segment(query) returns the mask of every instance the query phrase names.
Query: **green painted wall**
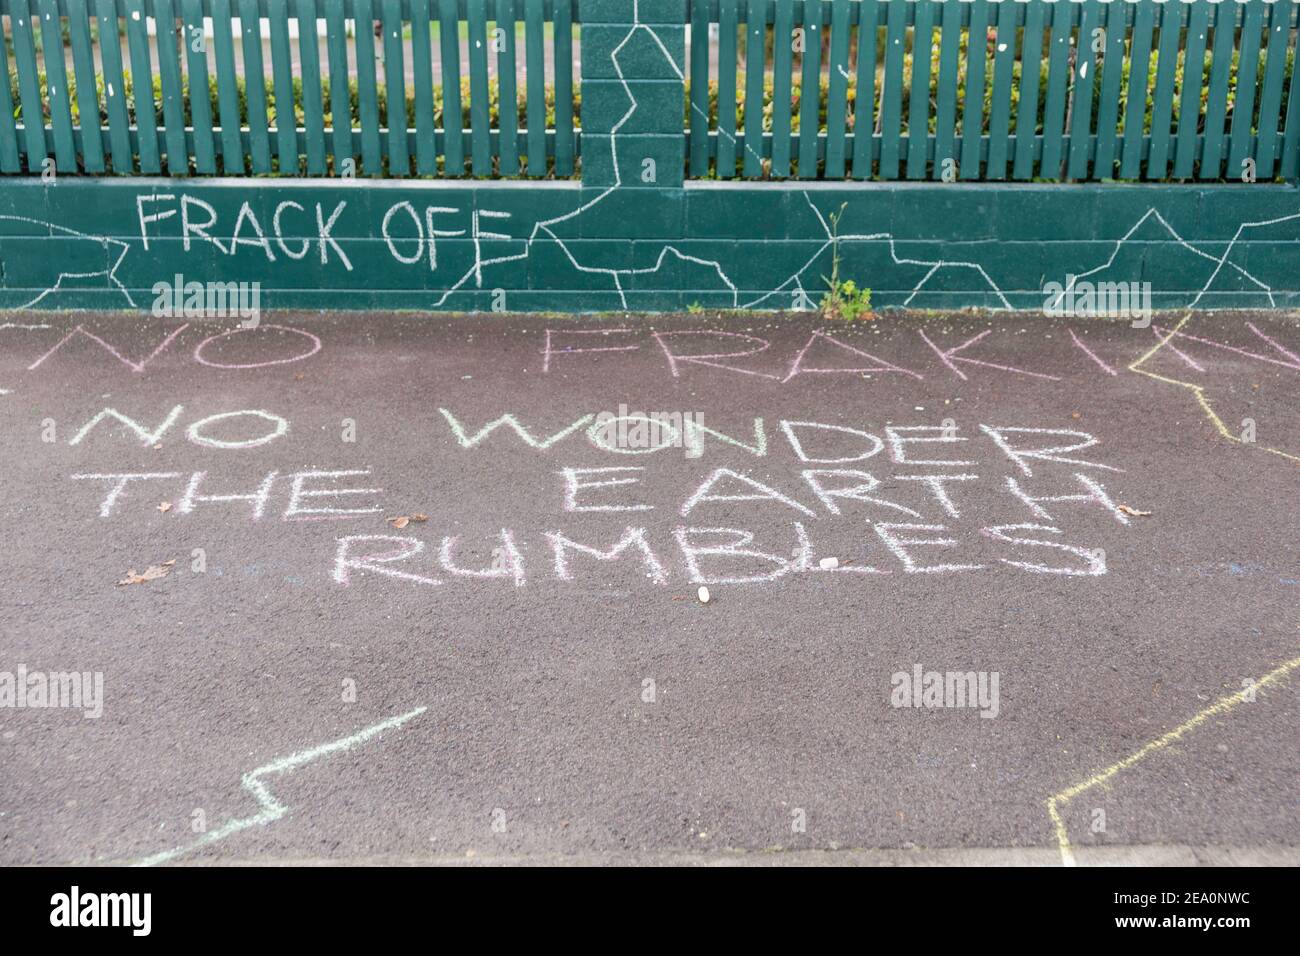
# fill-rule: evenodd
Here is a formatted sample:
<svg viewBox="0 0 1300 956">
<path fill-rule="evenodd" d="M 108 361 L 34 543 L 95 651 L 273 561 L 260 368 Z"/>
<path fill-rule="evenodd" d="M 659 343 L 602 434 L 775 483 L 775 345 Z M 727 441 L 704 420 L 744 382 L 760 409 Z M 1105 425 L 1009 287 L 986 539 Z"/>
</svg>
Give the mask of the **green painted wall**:
<svg viewBox="0 0 1300 956">
<path fill-rule="evenodd" d="M 0 308 L 149 308 L 154 284 L 181 274 L 187 281 L 260 282 L 263 308 L 367 308 L 421 310 L 644 310 L 688 307 L 790 309 L 801 286 L 815 302 L 832 265 L 828 215 L 844 207 L 839 229 L 842 276 L 872 288 L 876 306 L 1039 308 L 1045 283 L 1087 273 L 1093 281 L 1150 281 L 1155 307 L 1295 307 L 1300 304 L 1300 189 L 1284 185 L 1225 185 L 749 184 L 691 183 L 679 188 L 598 190 L 567 183 L 402 183 L 248 180 L 65 179 L 50 185 L 31 179 L 6 181 L 0 189 Z"/>
</svg>

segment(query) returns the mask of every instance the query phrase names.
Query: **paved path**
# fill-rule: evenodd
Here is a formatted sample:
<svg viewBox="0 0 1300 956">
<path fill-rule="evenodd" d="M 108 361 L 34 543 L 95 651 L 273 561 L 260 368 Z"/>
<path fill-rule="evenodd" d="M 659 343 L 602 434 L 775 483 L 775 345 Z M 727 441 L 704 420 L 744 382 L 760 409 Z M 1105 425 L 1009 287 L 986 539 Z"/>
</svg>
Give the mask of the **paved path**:
<svg viewBox="0 0 1300 956">
<path fill-rule="evenodd" d="M 894 316 L 846 327 L 798 317 L 554 318 L 275 315 L 254 331 L 110 315 L 23 315 L 0 323 L 0 677 L 75 671 L 102 674 L 102 717 L 35 706 L 0 708 L 0 862 L 450 859 L 723 859 L 733 851 L 852 851 L 845 860 L 896 860 L 891 851 L 1026 852 L 1026 861 L 1162 859 L 1295 860 L 1300 598 L 1296 496 L 1300 457 L 1300 322 L 1279 316 L 1157 316 L 1154 328 L 1038 317 Z M 973 701 L 928 692 L 932 673 L 972 674 Z M 639 413 L 668 412 L 670 427 L 648 436 Z M 140 584 L 117 584 L 154 565 L 168 573 Z"/>
</svg>

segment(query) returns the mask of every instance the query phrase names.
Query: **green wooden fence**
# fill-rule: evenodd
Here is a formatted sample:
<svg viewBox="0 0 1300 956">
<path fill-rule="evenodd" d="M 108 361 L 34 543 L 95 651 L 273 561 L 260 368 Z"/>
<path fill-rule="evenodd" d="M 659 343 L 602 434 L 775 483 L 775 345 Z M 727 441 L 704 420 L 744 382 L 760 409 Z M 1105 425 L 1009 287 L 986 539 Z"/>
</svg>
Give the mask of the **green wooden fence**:
<svg viewBox="0 0 1300 956">
<path fill-rule="evenodd" d="M 684 137 L 686 175 L 727 179 L 1166 180 L 1293 177 L 1300 161 L 1300 92 L 1292 78 L 1300 0 L 675 0 L 690 36 L 679 83 L 685 121 L 679 128 L 669 96 L 650 104 L 617 94 L 590 115 L 621 116 L 631 101 L 642 114 L 627 128 Z M 0 0 L 7 42 L 0 59 L 10 83 L 0 84 L 0 173 L 39 173 L 53 160 L 58 172 L 191 175 L 574 176 L 581 151 L 574 46 L 581 9 L 636 11 L 632 0 Z M 635 50 L 626 42 L 591 59 L 601 85 L 623 82 L 619 51 L 635 71 Z M 671 25 L 658 21 L 631 25 L 655 37 Z"/>
<path fill-rule="evenodd" d="M 11 82 L 0 85 L 0 173 L 39 172 L 51 158 L 59 173 L 282 175 L 573 175 L 580 142 L 575 124 L 573 27 L 578 0 L 0 0 L 7 42 L 0 61 Z M 546 44 L 555 67 L 550 85 L 546 77 Z M 494 101 L 519 108 L 493 109 Z M 469 61 L 462 64 L 462 35 Z"/>
<path fill-rule="evenodd" d="M 1292 82 L 1299 4 L 1293 0 L 1161 2 L 1154 0 L 1005 0 L 1001 2 L 942 0 L 694 0 L 690 9 L 690 175 L 736 178 L 1003 180 L 1236 179 L 1245 173 L 1267 181 L 1287 169 L 1294 177 L 1300 140 L 1300 92 Z M 716 54 L 710 57 L 710 27 L 718 38 Z"/>
</svg>

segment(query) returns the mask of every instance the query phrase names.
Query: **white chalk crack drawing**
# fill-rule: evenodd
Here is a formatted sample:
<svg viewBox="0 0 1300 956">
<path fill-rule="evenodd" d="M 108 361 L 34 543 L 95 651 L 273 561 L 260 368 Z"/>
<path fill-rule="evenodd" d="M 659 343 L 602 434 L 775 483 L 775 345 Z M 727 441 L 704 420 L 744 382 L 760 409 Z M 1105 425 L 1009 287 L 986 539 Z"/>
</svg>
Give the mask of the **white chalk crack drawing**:
<svg viewBox="0 0 1300 956">
<path fill-rule="evenodd" d="M 0 221 L 20 222 L 39 225 L 76 238 L 97 242 L 106 249 L 109 244 L 119 247 L 120 251 L 115 261 L 107 269 L 84 272 L 61 272 L 53 285 L 43 291 L 30 301 L 15 307 L 20 310 L 33 308 L 47 296 L 60 290 L 65 279 L 82 279 L 103 276 L 123 294 L 132 308 L 136 308 L 136 303 L 125 285 L 116 278 L 116 271 L 120 266 L 130 247 L 125 241 L 117 239 L 85 233 L 47 221 L 26 217 L 11 215 L 0 215 Z"/>
<path fill-rule="evenodd" d="M 425 712 L 427 708 L 422 706 L 403 714 L 393 717 L 364 729 L 350 736 L 281 758 L 259 767 L 243 776 L 241 786 L 255 798 L 260 810 L 252 816 L 231 820 L 218 828 L 207 832 L 191 843 L 135 861 L 132 865 L 146 867 L 165 863 L 219 841 L 248 828 L 267 825 L 280 819 L 289 813 L 289 808 L 279 801 L 263 782 L 263 778 L 289 773 L 304 765 L 338 753 L 348 751 L 388 730 L 394 730 Z"/>
</svg>

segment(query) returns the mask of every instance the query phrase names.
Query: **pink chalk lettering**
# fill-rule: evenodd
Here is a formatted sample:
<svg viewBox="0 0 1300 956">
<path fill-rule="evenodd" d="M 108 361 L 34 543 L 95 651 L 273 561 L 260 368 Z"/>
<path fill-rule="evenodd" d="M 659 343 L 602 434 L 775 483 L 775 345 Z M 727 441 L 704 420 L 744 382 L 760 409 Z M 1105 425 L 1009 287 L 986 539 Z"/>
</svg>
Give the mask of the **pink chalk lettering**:
<svg viewBox="0 0 1300 956">
<path fill-rule="evenodd" d="M 924 379 L 921 375 L 888 362 L 868 352 L 842 342 L 827 334 L 819 331 L 813 331 L 808 341 L 796 355 L 788 373 L 782 381 L 787 382 L 797 375 L 810 373 L 833 374 L 899 373 L 911 376 L 916 379 Z M 803 366 L 805 356 L 815 343 L 823 340 L 841 349 L 867 359 L 874 364 L 868 366 L 852 368 L 816 368 Z"/>
<path fill-rule="evenodd" d="M 167 348 L 175 338 L 188 327 L 188 323 L 181 325 L 166 336 L 147 358 L 139 362 L 134 362 L 127 358 L 115 347 L 99 336 L 86 330 L 82 325 L 78 325 L 49 350 L 29 366 L 28 371 L 35 370 L 49 358 L 77 335 L 81 335 L 95 342 L 119 361 L 137 373 L 143 372 L 146 366 Z"/>
<path fill-rule="evenodd" d="M 753 376 L 776 380 L 778 376 L 768 373 L 732 366 L 715 361 L 719 359 L 748 357 L 765 351 L 771 346 L 769 341 L 755 336 L 737 333 L 707 330 L 686 330 L 673 332 L 656 332 L 652 333 L 666 356 L 672 376 L 680 377 L 680 364 L 694 364 L 727 370 Z M 689 355 L 672 352 L 665 339 L 675 336 L 691 336 L 694 335 L 709 335 L 761 343 L 755 347 L 734 352 L 693 354 Z"/>
<path fill-rule="evenodd" d="M 1071 328 L 1069 331 L 1074 344 L 1080 349 L 1096 364 L 1105 372 L 1112 376 L 1118 376 L 1118 372 L 1106 363 L 1100 358 L 1082 341 L 1078 337 Z"/>
<path fill-rule="evenodd" d="M 958 354 L 981 340 L 993 331 L 989 329 L 976 335 L 960 345 L 946 350 L 940 349 L 922 330 L 918 330 L 919 335 L 947 367 L 963 381 L 968 377 L 955 365 L 957 361 L 1010 373 L 1054 381 L 1059 381 L 1059 377 L 963 356 Z"/>
<path fill-rule="evenodd" d="M 319 352 L 323 346 L 319 337 L 305 330 L 274 324 L 263 324 L 255 327 L 234 329 L 206 338 L 197 345 L 194 352 L 194 359 L 205 366 L 222 369 L 235 370 L 246 370 L 294 363 L 305 360 Z M 295 356 L 250 363 L 224 363 L 204 359 L 203 352 L 211 343 L 237 335 L 276 330 L 302 336 L 310 343 L 308 350 Z"/>
<path fill-rule="evenodd" d="M 553 330 L 548 327 L 545 331 L 545 343 L 542 351 L 543 359 L 543 374 L 549 373 L 552 355 L 567 355 L 583 353 L 631 351 L 640 349 L 638 345 L 605 346 L 590 348 L 565 347 L 557 349 L 552 348 L 554 334 L 571 335 L 597 335 L 626 334 L 634 331 L 629 328 L 565 330 Z"/>
</svg>

